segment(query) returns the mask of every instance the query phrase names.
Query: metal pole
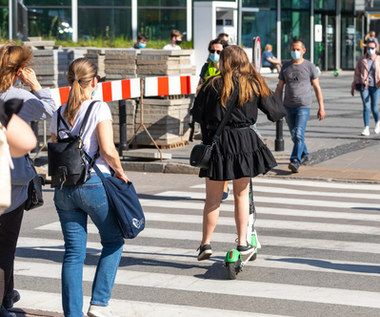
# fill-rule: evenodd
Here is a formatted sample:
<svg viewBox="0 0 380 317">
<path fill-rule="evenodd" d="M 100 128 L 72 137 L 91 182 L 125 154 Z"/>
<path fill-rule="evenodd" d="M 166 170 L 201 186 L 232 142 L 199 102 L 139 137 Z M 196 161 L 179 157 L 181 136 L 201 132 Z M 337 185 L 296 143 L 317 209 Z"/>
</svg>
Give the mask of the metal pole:
<svg viewBox="0 0 380 317">
<path fill-rule="evenodd" d="M 192 39 L 192 0 L 187 0 L 186 5 L 186 33 L 187 41 L 191 41 Z"/>
<path fill-rule="evenodd" d="M 281 49 L 281 0 L 277 0 L 277 23 L 276 28 L 277 36 L 277 58 L 280 59 L 282 58 Z"/>
<path fill-rule="evenodd" d="M 276 122 L 276 132 L 275 147 L 275 151 L 284 151 L 284 147 L 283 130 L 283 119 L 282 119 Z"/>
<path fill-rule="evenodd" d="M 13 23 L 14 17 L 13 8 L 13 4 L 14 0 L 9 0 L 8 3 L 8 28 L 9 36 L 8 34 L 9 40 L 13 40 Z"/>
<path fill-rule="evenodd" d="M 72 14 L 72 30 L 73 28 L 72 38 L 73 42 L 78 42 L 78 0 L 72 0 L 71 4 Z"/>
<path fill-rule="evenodd" d="M 237 45 L 240 46 L 241 46 L 242 27 L 242 5 L 241 0 L 238 0 L 238 9 L 237 26 Z"/>
<path fill-rule="evenodd" d="M 119 103 L 119 135 L 120 135 L 118 151 L 120 156 L 124 155 L 123 154 L 123 150 L 127 150 L 128 149 L 127 138 L 126 128 L 127 124 L 126 121 L 127 117 L 126 110 L 126 101 L 124 100 L 120 100 Z"/>
<path fill-rule="evenodd" d="M 132 0 L 131 3 L 131 13 L 132 33 L 132 37 L 133 41 L 136 41 L 137 39 L 137 27 L 138 23 L 137 19 L 138 13 L 138 5 L 137 0 Z"/>
<path fill-rule="evenodd" d="M 311 0 L 310 3 L 310 60 L 313 64 L 314 62 L 314 24 L 314 0 Z"/>
</svg>

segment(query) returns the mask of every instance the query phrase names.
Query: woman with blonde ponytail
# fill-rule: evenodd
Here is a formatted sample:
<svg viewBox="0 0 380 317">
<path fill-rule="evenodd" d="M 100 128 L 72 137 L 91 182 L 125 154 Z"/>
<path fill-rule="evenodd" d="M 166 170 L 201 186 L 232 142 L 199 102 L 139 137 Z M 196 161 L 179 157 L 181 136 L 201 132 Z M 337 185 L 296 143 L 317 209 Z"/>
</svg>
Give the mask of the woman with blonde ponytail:
<svg viewBox="0 0 380 317">
<path fill-rule="evenodd" d="M 12 99 L 18 108 L 14 110 L 22 120 L 28 125 L 32 121 L 45 120 L 51 117 L 56 109 L 55 103 L 51 96 L 51 92 L 49 88 L 42 88 L 36 77 L 34 70 L 30 68 L 33 62 L 33 52 L 29 47 L 17 45 L 14 43 L 10 42 L 3 45 L 0 49 L 0 103 L 11 103 Z M 25 202 L 28 197 L 28 186 L 31 179 L 35 176 L 35 172 L 30 166 L 30 161 L 24 156 L 17 158 L 13 158 L 13 164 L 15 167 L 11 172 L 11 206 L 3 212 L 0 218 L 0 272 L 4 272 L 4 279 L 0 279 L 0 317 L 15 317 L 16 315 L 8 311 L 20 298 L 20 294 L 14 288 L 14 275 L 13 270 L 16 247 L 24 212 Z M 22 83 L 30 88 L 30 90 L 23 89 L 18 87 L 19 83 Z M 27 143 L 27 137 L 23 136 L 23 142 Z M 22 132 L 19 130 L 18 138 L 22 137 Z"/>
<path fill-rule="evenodd" d="M 249 179 L 261 173 L 265 174 L 277 164 L 269 149 L 262 142 L 251 127 L 255 123 L 257 118 L 258 108 L 264 112 L 270 121 L 277 121 L 285 115 L 285 110 L 281 107 L 270 108 L 260 101 L 269 95 L 270 91 L 266 83 L 249 61 L 247 56 L 243 49 L 237 46 L 228 46 L 220 54 L 220 75 L 211 78 L 201 89 L 195 100 L 193 111 L 194 120 L 200 123 L 202 131 L 202 140 L 204 144 L 211 144 L 216 131 L 228 109 L 232 110 L 230 116 L 213 149 L 210 165 L 208 169 L 200 169 L 199 177 L 206 177 L 206 199 L 203 214 L 203 234 L 198 257 L 199 261 L 208 259 L 212 255 L 211 238 L 218 219 L 224 184 L 225 180 L 232 180 L 235 206 L 235 219 L 238 235 L 237 248 L 244 257 L 254 252 L 254 248 L 247 242 L 246 237 L 249 213 Z"/>
<path fill-rule="evenodd" d="M 92 317 L 107 317 L 116 316 L 108 305 L 123 247 L 124 241 L 116 220 L 113 214 L 109 209 L 106 194 L 101 180 L 95 172 L 91 170 L 91 178 L 81 186 L 70 186 L 55 189 L 54 200 L 60 221 L 65 243 L 65 251 L 62 269 L 62 300 L 64 315 L 68 317 L 78 317 L 83 316 L 83 300 L 82 279 L 83 265 L 86 255 L 87 227 L 87 221 L 88 215 L 98 229 L 103 249 L 97 267 L 92 289 L 92 295 L 87 316 Z M 53 116 L 50 128 L 52 140 L 57 141 L 57 130 L 65 126 L 57 127 L 57 116 L 59 110 L 74 136 L 78 134 L 85 114 L 92 101 L 92 97 L 96 90 L 99 79 L 96 66 L 87 59 L 81 58 L 72 62 L 68 71 L 68 81 L 71 87 L 68 100 Z M 110 109 L 106 103 L 98 101 L 94 105 L 82 135 L 83 149 L 92 157 L 99 153 L 95 163 L 106 177 L 111 177 L 111 168 L 114 172 L 113 177 L 122 178 L 125 182 L 129 181 L 123 170 L 118 154 L 113 141 L 112 117 Z M 64 138 L 66 133 L 60 131 L 60 136 Z"/>
</svg>

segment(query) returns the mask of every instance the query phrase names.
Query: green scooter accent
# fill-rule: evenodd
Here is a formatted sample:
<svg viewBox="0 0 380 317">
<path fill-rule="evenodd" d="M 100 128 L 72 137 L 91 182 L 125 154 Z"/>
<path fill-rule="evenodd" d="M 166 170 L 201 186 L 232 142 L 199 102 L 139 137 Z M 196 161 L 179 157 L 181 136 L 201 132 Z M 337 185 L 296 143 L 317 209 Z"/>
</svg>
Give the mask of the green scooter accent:
<svg viewBox="0 0 380 317">
<path fill-rule="evenodd" d="M 235 263 L 239 261 L 239 260 L 242 261 L 241 255 L 240 252 L 235 249 L 231 249 L 233 250 L 228 251 L 225 258 L 225 263 Z"/>
</svg>

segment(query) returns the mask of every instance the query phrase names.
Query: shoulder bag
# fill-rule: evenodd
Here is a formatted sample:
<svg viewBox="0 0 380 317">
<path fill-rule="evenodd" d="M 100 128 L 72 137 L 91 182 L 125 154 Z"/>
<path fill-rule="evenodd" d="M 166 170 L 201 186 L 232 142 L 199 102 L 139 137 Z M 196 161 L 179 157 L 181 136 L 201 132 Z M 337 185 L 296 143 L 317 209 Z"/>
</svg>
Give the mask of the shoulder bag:
<svg viewBox="0 0 380 317">
<path fill-rule="evenodd" d="M 0 180 L 1 178 L 0 185 L 0 214 L 10 206 L 11 202 L 11 180 L 10 171 L 11 167 L 13 168 L 12 162 L 6 137 L 5 132 L 5 128 L 0 122 Z"/>
<path fill-rule="evenodd" d="M 115 216 L 122 234 L 125 239 L 134 239 L 145 227 L 145 217 L 138 197 L 132 182 L 125 183 L 122 179 L 114 177 L 105 177 L 98 167 L 94 163 L 93 168 L 101 179 L 106 192 L 109 208 Z M 86 157 L 90 162 L 91 157 L 86 153 Z"/>
<path fill-rule="evenodd" d="M 45 183 L 43 177 L 41 176 L 36 172 L 33 160 L 31 159 L 29 155 L 26 156 L 30 163 L 31 167 L 34 171 L 35 175 L 29 183 L 28 188 L 28 197 L 25 203 L 25 207 L 24 208 L 25 210 L 29 210 L 42 206 L 44 203 L 42 191 L 42 186 L 46 184 Z"/>
<path fill-rule="evenodd" d="M 230 116 L 235 105 L 234 104 L 228 108 L 227 112 L 222 121 L 219 125 L 213 137 L 211 145 L 207 145 L 202 143 L 195 145 L 192 150 L 190 156 L 190 165 L 196 167 L 203 169 L 208 169 L 209 167 L 213 149 L 215 145 L 219 140 L 222 130 L 225 126 Z M 235 100 L 236 98 L 231 99 Z"/>
</svg>

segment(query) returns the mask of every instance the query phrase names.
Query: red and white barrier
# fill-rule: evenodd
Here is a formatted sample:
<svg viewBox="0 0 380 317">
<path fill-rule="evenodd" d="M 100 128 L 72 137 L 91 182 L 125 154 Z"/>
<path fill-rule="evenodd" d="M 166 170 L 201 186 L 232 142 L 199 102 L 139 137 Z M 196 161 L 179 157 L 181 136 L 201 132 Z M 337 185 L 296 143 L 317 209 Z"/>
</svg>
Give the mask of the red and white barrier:
<svg viewBox="0 0 380 317">
<path fill-rule="evenodd" d="M 149 97 L 158 96 L 194 94 L 199 80 L 199 76 L 192 76 L 187 76 L 150 77 L 145 77 L 144 82 L 145 80 L 144 96 Z M 95 94 L 93 97 L 94 100 L 100 100 L 106 102 L 141 97 L 140 84 L 140 78 L 134 78 L 130 79 L 112 81 L 99 83 Z M 61 88 L 57 88 L 51 89 L 52 96 L 58 106 L 60 106 L 67 102 L 69 94 L 70 87 L 63 87 Z"/>
<path fill-rule="evenodd" d="M 191 94 L 195 93 L 199 78 L 198 76 L 192 76 L 180 76 L 158 77 L 146 77 L 145 80 L 144 96 L 149 97 L 155 96 L 178 95 Z"/>
<path fill-rule="evenodd" d="M 132 78 L 134 79 L 119 80 L 115 81 L 105 82 L 99 83 L 95 94 L 93 98 L 95 100 L 100 100 L 105 102 L 112 101 L 135 98 L 141 96 L 140 85 L 140 78 Z M 58 106 L 60 106 L 67 102 L 69 94 L 70 87 L 64 87 L 60 88 L 51 89 L 52 96 Z"/>
</svg>

